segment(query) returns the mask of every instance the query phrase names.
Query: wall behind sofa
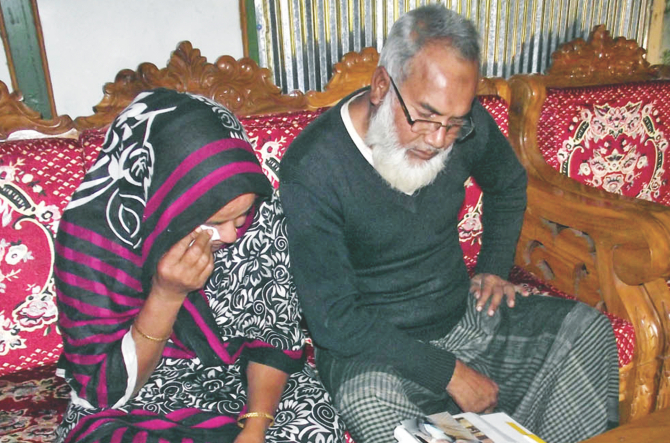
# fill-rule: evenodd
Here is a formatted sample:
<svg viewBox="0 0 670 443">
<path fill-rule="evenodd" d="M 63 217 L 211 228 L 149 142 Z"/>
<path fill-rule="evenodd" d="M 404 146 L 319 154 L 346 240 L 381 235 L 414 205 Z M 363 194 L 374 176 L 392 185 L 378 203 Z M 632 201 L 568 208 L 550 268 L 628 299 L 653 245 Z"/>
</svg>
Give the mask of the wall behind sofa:
<svg viewBox="0 0 670 443">
<path fill-rule="evenodd" d="M 150 62 L 161 68 L 165 66 L 171 53 L 182 40 L 189 40 L 211 63 L 224 54 L 239 58 L 243 56 L 243 49 L 240 25 L 239 0 L 37 0 L 57 112 L 75 117 L 92 114 L 92 109 L 103 97 L 102 86 L 107 82 L 113 81 L 117 72 L 126 68 L 135 70 L 141 62 Z M 11 82 L 4 52 L 0 56 L 0 79 L 6 83 L 11 91 Z"/>
</svg>

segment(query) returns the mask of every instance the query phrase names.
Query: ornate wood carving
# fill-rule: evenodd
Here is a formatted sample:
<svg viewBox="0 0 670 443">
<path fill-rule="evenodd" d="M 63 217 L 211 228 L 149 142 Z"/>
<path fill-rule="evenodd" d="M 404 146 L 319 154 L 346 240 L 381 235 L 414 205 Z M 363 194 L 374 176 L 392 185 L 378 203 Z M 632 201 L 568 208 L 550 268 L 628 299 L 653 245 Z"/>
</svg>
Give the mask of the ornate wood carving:
<svg viewBox="0 0 670 443">
<path fill-rule="evenodd" d="M 658 280 L 645 285 L 645 289 L 652 295 L 656 308 L 659 313 L 661 322 L 665 331 L 670 331 L 670 297 L 667 295 L 670 294 L 670 290 L 667 283 L 664 279 L 656 279 Z M 661 366 L 661 374 L 655 408 L 657 410 L 664 409 L 670 407 L 670 334 L 665 334 L 664 351 L 660 358 Z"/>
<path fill-rule="evenodd" d="M 307 92 L 307 100 L 311 108 L 316 108 L 334 105 L 343 97 L 354 91 L 370 84 L 372 74 L 377 66 L 379 59 L 379 54 L 375 48 L 370 47 L 362 49 L 360 52 L 350 52 L 344 55 L 341 61 L 334 65 L 332 77 L 322 92 L 313 91 Z"/>
<path fill-rule="evenodd" d="M 75 120 L 76 127 L 80 129 L 105 126 L 142 91 L 162 87 L 203 95 L 223 104 L 239 115 L 266 113 L 297 109 L 303 109 L 306 105 L 306 99 L 302 93 L 297 91 L 287 95 L 282 94 L 280 89 L 272 83 L 270 71 L 257 65 L 252 59 L 244 58 L 238 61 L 229 56 L 222 56 L 214 64 L 207 62 L 198 49 L 194 49 L 190 42 L 186 41 L 179 44 L 165 68 L 159 69 L 151 63 L 141 63 L 136 71 L 125 69 L 117 74 L 114 82 L 106 84 L 104 88 L 104 96 L 100 103 L 94 107 L 94 115 L 87 117 L 80 117 Z"/>
<path fill-rule="evenodd" d="M 522 233 L 517 249 L 517 263 L 525 269 L 564 292 L 575 296 L 585 303 L 595 307 L 601 307 L 605 304 L 599 291 L 600 286 L 594 257 L 595 253 L 595 246 L 593 241 L 586 233 L 560 225 L 551 221 L 534 217 L 532 213 L 527 212 Z"/>
<path fill-rule="evenodd" d="M 555 79 L 561 84 L 569 84 L 573 81 L 583 84 L 588 83 L 598 84 L 625 81 L 649 80 L 656 75 L 645 58 L 646 51 L 634 40 L 628 40 L 623 37 L 612 38 L 603 25 L 599 25 L 594 28 L 587 41 L 577 39 L 562 45 L 552 54 L 552 63 L 547 72 L 548 75 Z"/>
<path fill-rule="evenodd" d="M 10 94 L 6 85 L 0 81 L 0 139 L 5 139 L 13 132 L 20 130 L 28 129 L 35 130 L 44 134 L 50 135 L 61 134 L 66 132 L 74 127 L 72 120 L 67 116 L 60 116 L 50 120 L 43 120 L 38 112 L 33 110 L 23 103 L 21 93 L 16 91 Z"/>
</svg>

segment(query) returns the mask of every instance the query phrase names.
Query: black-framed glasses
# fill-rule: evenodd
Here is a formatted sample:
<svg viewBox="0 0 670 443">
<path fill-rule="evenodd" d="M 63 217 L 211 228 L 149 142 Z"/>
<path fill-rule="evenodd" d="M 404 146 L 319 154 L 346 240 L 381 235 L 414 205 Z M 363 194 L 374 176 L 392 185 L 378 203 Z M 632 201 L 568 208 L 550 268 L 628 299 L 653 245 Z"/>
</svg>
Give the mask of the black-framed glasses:
<svg viewBox="0 0 670 443">
<path fill-rule="evenodd" d="M 389 78 L 398 98 L 408 124 L 410 125 L 413 132 L 421 134 L 428 134 L 436 131 L 443 127 L 446 129 L 447 136 L 456 136 L 456 141 L 461 141 L 470 135 L 474 130 L 474 124 L 470 115 L 453 122 L 445 124 L 435 121 L 420 119 L 413 119 L 410 114 L 400 93 L 395 83 L 389 74 Z"/>
</svg>

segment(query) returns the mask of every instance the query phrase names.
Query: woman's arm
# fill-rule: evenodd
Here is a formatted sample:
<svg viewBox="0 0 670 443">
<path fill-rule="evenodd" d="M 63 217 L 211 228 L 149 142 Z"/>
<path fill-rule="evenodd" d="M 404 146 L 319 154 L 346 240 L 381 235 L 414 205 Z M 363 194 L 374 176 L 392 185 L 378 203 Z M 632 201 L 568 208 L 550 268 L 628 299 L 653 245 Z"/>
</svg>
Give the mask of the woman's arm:
<svg viewBox="0 0 670 443">
<path fill-rule="evenodd" d="M 210 231 L 198 232 L 194 242 L 194 235 L 190 234 L 173 246 L 158 262 L 157 269 L 152 281 L 152 288 L 145 302 L 135 320 L 131 332 L 135 344 L 137 359 L 137 379 L 133 393 L 136 394 L 145 384 L 157 366 L 168 338 L 171 334 L 177 314 L 189 292 L 202 288 L 213 270 L 213 256 L 209 245 Z"/>
<path fill-rule="evenodd" d="M 275 368 L 251 361 L 248 365 L 246 371 L 248 386 L 248 391 L 247 408 L 249 412 L 258 412 L 268 414 L 274 417 L 288 378 L 288 374 Z M 249 417 L 243 421 L 244 428 L 235 441 L 237 443 L 263 442 L 265 439 L 265 433 L 271 422 L 270 418 L 260 417 Z"/>
</svg>

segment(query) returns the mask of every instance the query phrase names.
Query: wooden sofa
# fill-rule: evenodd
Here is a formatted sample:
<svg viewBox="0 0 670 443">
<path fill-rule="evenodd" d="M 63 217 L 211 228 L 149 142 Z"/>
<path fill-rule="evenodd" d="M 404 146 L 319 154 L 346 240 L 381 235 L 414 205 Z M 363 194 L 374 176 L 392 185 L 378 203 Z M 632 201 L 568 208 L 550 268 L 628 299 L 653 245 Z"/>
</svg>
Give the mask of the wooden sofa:
<svg viewBox="0 0 670 443">
<path fill-rule="evenodd" d="M 529 205 L 517 255 L 517 263 L 562 290 L 575 295 L 581 300 L 629 320 L 635 325 L 636 345 L 633 368 L 622 377 L 623 416 L 633 419 L 670 405 L 670 293 L 667 282 L 670 277 L 670 169 L 667 142 L 670 132 L 670 81 L 658 80 L 668 73 L 668 66 L 652 66 L 644 59 L 645 51 L 634 41 L 611 37 L 605 27 L 597 26 L 586 41 L 579 39 L 565 44 L 552 54 L 552 64 L 545 75 L 517 75 L 511 78 L 512 98 L 510 121 L 510 138 L 530 176 Z"/>
<path fill-rule="evenodd" d="M 201 94 L 223 103 L 239 116 L 254 144 L 265 171 L 273 184 L 277 186 L 276 167 L 286 146 L 304 126 L 346 94 L 367 84 L 379 57 L 374 48 L 348 54 L 334 68 L 333 77 L 323 92 L 282 94 L 271 82 L 269 70 L 259 68 L 251 59 L 236 60 L 224 55 L 211 64 L 186 41 L 174 51 L 167 66 L 161 69 L 150 63 L 141 64 L 137 70 L 120 70 L 114 81 L 105 85 L 103 99 L 95 106 L 93 115 L 71 119 L 65 115 L 46 122 L 23 104 L 19 93 L 10 93 L 0 82 L 0 138 L 15 138 L 29 130 L 45 134 L 50 138 L 7 141 L 0 145 L 0 183 L 3 196 L 8 180 L 25 191 L 24 206 L 12 208 L 21 215 L 9 227 L 26 226 L 26 220 L 33 222 L 45 213 L 51 214 L 50 222 L 39 227 L 47 258 L 53 259 L 54 212 L 62 209 L 100 149 L 106 126 L 141 91 L 157 87 L 164 87 Z M 54 374 L 54 365 L 62 348 L 52 310 L 55 294 L 53 284 L 31 285 L 31 293 L 18 303 L 5 301 L 0 303 L 0 354 L 4 360 L 0 367 L 0 439 L 35 441 L 50 433 L 61 418 L 68 396 L 68 388 Z M 647 318 L 611 308 L 626 305 L 616 291 L 610 296 L 615 301 L 602 306 L 620 317 L 609 315 L 618 338 L 621 376 L 621 406 L 623 422 L 651 411 L 656 392 L 646 378 L 658 378 L 649 371 L 637 370 L 636 366 L 657 360 L 663 353 L 657 344 L 663 335 L 659 327 L 658 335 L 646 334 Z M 481 208 L 480 194 L 476 185 L 468 180 L 459 229 L 466 262 L 472 269 L 480 246 Z M 543 192 L 554 192 L 550 184 L 531 177 L 529 213 L 524 226 L 523 244 L 541 244 L 558 256 L 564 254 L 565 243 L 546 241 L 543 231 L 546 222 L 534 216 L 533 208 L 542 207 Z M 506 133 L 511 90 L 507 81 L 500 79 L 482 79 L 478 94 L 501 127 Z M 517 282 L 527 284 L 536 292 L 564 296 L 583 294 L 569 287 L 556 285 L 561 291 L 537 278 L 547 276 L 526 259 L 528 254 L 519 252 L 516 263 L 536 272 L 536 277 L 517 267 L 511 277 Z M 22 328 L 18 326 L 17 305 L 24 312 L 50 313 Z M 46 194 L 54 200 L 42 205 L 41 200 Z M 37 271 L 50 277 L 51 267 Z M 18 164 L 24 169 L 19 177 L 14 169 Z M 15 346 L 9 353 L 3 346 Z M 28 162 L 35 168 L 26 172 Z M 595 305 L 593 299 L 583 299 Z"/>
</svg>

